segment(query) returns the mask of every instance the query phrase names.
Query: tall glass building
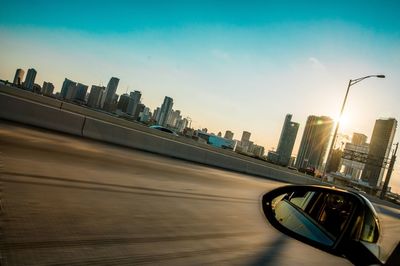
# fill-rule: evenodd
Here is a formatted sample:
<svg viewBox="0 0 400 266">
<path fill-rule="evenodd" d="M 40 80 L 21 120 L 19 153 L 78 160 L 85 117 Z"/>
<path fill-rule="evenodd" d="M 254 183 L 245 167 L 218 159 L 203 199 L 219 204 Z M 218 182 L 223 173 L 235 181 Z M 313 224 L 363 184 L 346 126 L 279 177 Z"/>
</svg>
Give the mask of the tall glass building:
<svg viewBox="0 0 400 266">
<path fill-rule="evenodd" d="M 330 117 L 322 116 L 309 116 L 305 127 L 296 161 L 296 167 L 300 169 L 301 168 L 313 167 L 313 168 L 321 170 L 322 168 L 324 159 L 327 153 L 328 146 L 333 126 L 333 121 Z"/>
<path fill-rule="evenodd" d="M 375 124 L 372 135 L 367 158 L 367 161 L 363 172 L 361 178 L 364 182 L 368 182 L 370 186 L 375 187 L 379 187 L 381 185 L 386 164 L 389 158 L 396 130 L 397 124 L 397 120 L 393 118 L 388 119 L 378 119 Z"/>
</svg>

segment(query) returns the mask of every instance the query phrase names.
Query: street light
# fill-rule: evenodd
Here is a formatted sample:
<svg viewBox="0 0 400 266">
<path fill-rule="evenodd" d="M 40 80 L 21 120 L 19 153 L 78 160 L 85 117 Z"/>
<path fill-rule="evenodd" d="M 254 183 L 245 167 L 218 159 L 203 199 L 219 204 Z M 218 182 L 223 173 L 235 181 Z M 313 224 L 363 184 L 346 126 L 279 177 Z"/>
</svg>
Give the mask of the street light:
<svg viewBox="0 0 400 266">
<path fill-rule="evenodd" d="M 341 109 L 338 121 L 335 125 L 335 128 L 332 142 L 331 143 L 328 154 L 328 157 L 324 168 L 323 175 L 324 176 L 326 175 L 326 171 L 331 159 L 334 145 L 336 140 L 337 134 L 339 128 L 340 120 L 342 116 L 343 112 L 347 99 L 350 87 L 365 79 L 373 77 L 380 78 L 385 78 L 385 75 L 370 75 L 355 79 L 350 79 L 348 85 L 344 100 Z"/>
</svg>

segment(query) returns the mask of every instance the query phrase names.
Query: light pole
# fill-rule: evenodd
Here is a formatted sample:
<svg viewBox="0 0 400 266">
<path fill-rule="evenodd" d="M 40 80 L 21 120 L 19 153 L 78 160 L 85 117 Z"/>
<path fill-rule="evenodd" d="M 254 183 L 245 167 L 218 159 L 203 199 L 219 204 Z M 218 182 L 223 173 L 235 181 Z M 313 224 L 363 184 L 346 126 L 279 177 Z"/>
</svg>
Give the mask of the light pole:
<svg viewBox="0 0 400 266">
<path fill-rule="evenodd" d="M 330 147 L 328 151 L 328 156 L 324 169 L 323 173 L 323 177 L 325 177 L 327 169 L 330 163 L 332 155 L 334 145 L 336 140 L 337 134 L 339 128 L 340 120 L 342 116 L 347 99 L 350 87 L 360 82 L 365 79 L 373 77 L 380 78 L 385 78 L 385 75 L 369 75 L 367 76 L 355 79 L 350 79 L 348 85 L 344 100 L 341 109 L 338 121 L 335 125 L 335 128 L 333 138 Z"/>
</svg>

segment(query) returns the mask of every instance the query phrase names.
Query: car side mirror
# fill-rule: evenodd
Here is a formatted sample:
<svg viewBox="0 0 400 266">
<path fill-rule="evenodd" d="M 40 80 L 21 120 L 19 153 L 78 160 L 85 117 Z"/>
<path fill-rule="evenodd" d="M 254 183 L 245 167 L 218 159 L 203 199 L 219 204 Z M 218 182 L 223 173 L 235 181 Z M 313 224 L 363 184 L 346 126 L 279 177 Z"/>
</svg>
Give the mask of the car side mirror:
<svg viewBox="0 0 400 266">
<path fill-rule="evenodd" d="M 365 198 L 355 193 L 335 188 L 319 186 L 284 186 L 271 191 L 265 194 L 262 198 L 262 208 L 267 219 L 271 225 L 283 233 L 302 242 L 335 255 L 344 256 L 357 265 L 362 264 L 382 264 L 376 251 L 380 249 L 376 244 L 380 234 L 379 222 L 372 204 Z M 375 245 L 372 250 L 371 245 Z"/>
</svg>

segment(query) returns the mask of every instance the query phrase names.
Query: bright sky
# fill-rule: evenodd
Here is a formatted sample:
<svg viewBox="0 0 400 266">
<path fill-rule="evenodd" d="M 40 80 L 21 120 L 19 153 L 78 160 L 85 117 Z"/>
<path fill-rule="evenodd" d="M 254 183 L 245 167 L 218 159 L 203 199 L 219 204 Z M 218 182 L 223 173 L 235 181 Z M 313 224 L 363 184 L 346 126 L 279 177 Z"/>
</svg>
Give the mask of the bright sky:
<svg viewBox="0 0 400 266">
<path fill-rule="evenodd" d="M 165 95 L 174 98 L 174 107 L 193 119 L 193 127 L 206 127 L 213 132 L 232 130 L 239 139 L 243 130 L 252 131 L 252 140 L 269 150 L 277 145 L 285 115 L 292 112 L 293 120 L 301 124 L 295 147 L 296 154 L 308 114 L 337 117 L 349 79 L 372 74 L 386 74 L 386 79 L 368 79 L 352 87 L 345 111 L 346 121 L 340 131 L 350 135 L 355 131 L 370 136 L 376 119 L 390 117 L 400 120 L 400 74 L 400 0 L 375 1 L 326 1 L 282 1 L 148 1 L 38 1 L 26 0 L 12 1 L 2 0 L 0 12 L 0 78 L 12 80 L 16 69 L 33 67 L 38 71 L 37 82 L 52 81 L 59 91 L 65 77 L 87 84 L 106 84 L 113 75 L 121 79 L 117 94 L 133 90 L 141 90 L 144 103 L 152 109 L 160 106 Z M 400 192 L 400 163 L 398 161 L 392 181 L 395 191 Z M 394 140 L 399 142 L 399 132 Z"/>
</svg>

